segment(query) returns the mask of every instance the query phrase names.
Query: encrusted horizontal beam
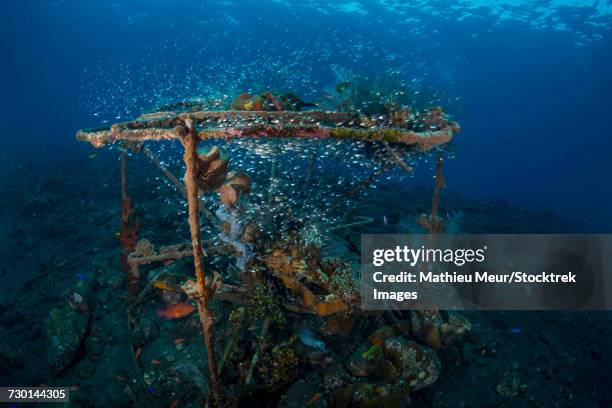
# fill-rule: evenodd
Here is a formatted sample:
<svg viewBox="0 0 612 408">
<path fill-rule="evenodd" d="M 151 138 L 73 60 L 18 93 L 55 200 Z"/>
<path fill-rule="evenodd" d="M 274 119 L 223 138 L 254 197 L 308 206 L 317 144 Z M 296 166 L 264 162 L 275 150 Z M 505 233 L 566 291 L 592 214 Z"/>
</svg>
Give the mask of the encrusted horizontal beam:
<svg viewBox="0 0 612 408">
<path fill-rule="evenodd" d="M 97 148 L 103 147 L 106 145 L 122 141 L 129 142 L 157 141 L 164 140 L 171 140 L 179 138 L 179 134 L 176 129 L 156 129 L 146 128 L 148 129 L 130 130 L 111 130 L 113 129 L 91 131 L 83 130 L 78 130 L 76 137 L 78 141 L 87 141 Z"/>
<path fill-rule="evenodd" d="M 229 139 L 239 137 L 289 138 L 325 138 L 355 140 L 370 142 L 379 141 L 417 147 L 424 150 L 450 142 L 454 133 L 459 132 L 459 126 L 453 122 L 448 122 L 440 129 L 419 132 L 407 129 L 379 126 L 363 127 L 359 115 L 355 113 L 312 111 L 301 112 L 283 111 L 279 112 L 247 111 L 209 111 L 184 113 L 162 112 L 144 115 L 133 121 L 116 124 L 104 129 L 84 130 L 77 131 L 77 140 L 90 142 L 95 148 L 121 141 L 132 142 L 154 141 L 178 139 L 186 135 L 187 131 L 184 125 L 186 120 L 192 120 L 196 123 L 198 139 Z"/>
<path fill-rule="evenodd" d="M 124 122 L 113 125 L 112 129 L 139 129 L 151 127 L 160 127 L 167 128 L 182 125 L 187 118 L 193 120 L 195 125 L 208 127 L 216 125 L 220 127 L 234 127 L 238 125 L 260 124 L 264 123 L 271 124 L 280 123 L 309 125 L 316 124 L 326 126 L 351 126 L 359 124 L 359 115 L 352 112 L 330 112 L 314 110 L 310 111 L 246 111 L 227 110 L 223 111 L 203 111 L 182 113 L 168 112 L 158 112 L 142 115 L 134 121 Z"/>
</svg>

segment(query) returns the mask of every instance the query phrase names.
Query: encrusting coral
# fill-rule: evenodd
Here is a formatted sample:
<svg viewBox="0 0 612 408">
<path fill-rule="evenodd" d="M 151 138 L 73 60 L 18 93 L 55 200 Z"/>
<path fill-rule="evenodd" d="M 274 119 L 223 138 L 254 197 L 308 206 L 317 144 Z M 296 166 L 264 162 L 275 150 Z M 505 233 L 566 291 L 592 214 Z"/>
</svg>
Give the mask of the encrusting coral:
<svg viewBox="0 0 612 408">
<path fill-rule="evenodd" d="M 197 166 L 196 177 L 198 189 L 203 192 L 215 190 L 221 187 L 227 176 L 229 162 L 226 154 L 221 151 L 218 147 L 214 146 L 210 150 L 206 151 L 198 150 L 197 161 Z"/>
<path fill-rule="evenodd" d="M 147 239 L 143 239 L 138 242 L 133 251 L 127 257 L 127 262 L 130 268 L 130 279 L 132 280 L 139 281 L 140 275 L 139 266 L 163 261 L 180 259 L 188 256 L 192 256 L 192 250 L 185 244 L 179 244 L 168 246 L 161 246 L 157 252 L 153 246 Z"/>
<path fill-rule="evenodd" d="M 452 346 L 471 332 L 471 325 L 468 319 L 464 316 L 456 312 L 450 311 L 443 313 L 439 311 L 412 311 L 410 317 L 412 332 L 416 339 L 435 349 Z"/>
<path fill-rule="evenodd" d="M 198 129 L 197 136 L 198 140 L 219 139 L 230 139 L 238 137 L 295 138 L 325 138 L 394 143 L 423 150 L 429 150 L 436 146 L 447 144 L 460 129 L 456 123 L 448 119 L 441 109 L 437 108 L 424 115 L 420 123 L 418 117 L 401 127 L 394 127 L 398 120 L 387 115 L 377 116 L 378 122 L 369 121 L 356 112 L 329 112 L 313 110 L 303 111 L 286 111 L 244 110 L 185 112 L 181 113 L 169 112 L 159 112 L 154 115 L 143 115 L 134 121 L 117 124 L 107 128 L 77 131 L 77 139 L 90 142 L 95 148 L 120 141 L 139 142 L 150 140 L 160 140 L 182 139 L 188 131 L 185 122 L 191 120 Z M 425 127 L 430 121 L 432 125 Z"/>
<path fill-rule="evenodd" d="M 211 288 L 207 285 L 204 273 L 199 212 L 198 191 L 198 164 L 196 130 L 193 121 L 187 120 L 185 124 L 187 128 L 187 133 L 183 139 L 184 151 L 184 161 L 186 165 L 185 182 L 187 192 L 189 223 L 192 242 L 193 259 L 195 268 L 198 310 L 208 358 L 208 365 L 212 394 L 215 401 L 220 401 L 220 385 L 218 379 L 214 340 L 212 331 L 213 321 L 213 315 L 209 305 L 212 297 Z"/>
<path fill-rule="evenodd" d="M 264 92 L 259 95 L 252 95 L 248 93 L 244 93 L 239 95 L 231 102 L 230 106 L 232 110 L 245 111 L 300 111 L 302 108 L 315 106 L 315 104 L 303 101 L 299 96 L 291 93 L 286 93 L 282 94 L 277 97 L 270 92 Z"/>
<path fill-rule="evenodd" d="M 307 260 L 296 246 L 290 246 L 287 252 L 280 248 L 274 250 L 265 260 L 267 266 L 274 275 L 281 280 L 285 287 L 293 292 L 298 298 L 300 302 L 296 305 L 287 305 L 288 308 L 294 311 L 309 311 L 323 317 L 349 310 L 349 304 L 337 294 L 330 293 L 329 277 L 323 271 L 321 267 L 326 267 L 315 258 Z M 328 294 L 324 296 L 315 295 L 307 286 L 300 282 L 303 279 L 326 290 Z M 328 273 L 333 274 L 333 268 L 328 268 Z"/>
</svg>

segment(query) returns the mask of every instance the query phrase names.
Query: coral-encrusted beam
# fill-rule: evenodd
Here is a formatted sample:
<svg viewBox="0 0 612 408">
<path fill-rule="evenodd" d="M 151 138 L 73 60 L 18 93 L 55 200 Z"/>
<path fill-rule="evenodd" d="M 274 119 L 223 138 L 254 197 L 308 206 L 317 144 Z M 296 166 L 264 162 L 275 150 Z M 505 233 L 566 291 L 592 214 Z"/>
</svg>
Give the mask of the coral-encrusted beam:
<svg viewBox="0 0 612 408">
<path fill-rule="evenodd" d="M 358 127 L 359 117 L 353 113 L 312 111 L 304 112 L 268 112 L 216 111 L 184 114 L 161 113 L 145 115 L 134 121 L 117 124 L 105 129 L 91 130 L 80 130 L 77 134 L 77 139 L 90 142 L 94 147 L 100 147 L 120 141 L 135 142 L 169 140 L 182 138 L 188 132 L 184 125 L 185 120 L 192 120 L 199 128 L 197 135 L 199 139 L 226 139 L 240 137 L 296 138 L 325 138 L 370 141 L 380 141 L 418 147 L 424 151 L 433 147 L 450 142 L 454 134 L 459 131 L 459 126 L 451 121 L 442 129 L 420 132 L 404 129 L 383 127 L 363 128 Z"/>
<path fill-rule="evenodd" d="M 179 135 L 175 129 L 155 129 L 125 130 L 117 131 L 115 130 L 107 129 L 105 130 L 97 130 L 93 131 L 81 130 L 78 131 L 76 137 L 78 141 L 86 141 L 90 143 L 96 148 L 100 148 L 113 143 L 121 141 L 130 142 L 139 142 L 151 140 L 154 141 L 178 139 Z"/>
<path fill-rule="evenodd" d="M 185 120 L 192 120 L 196 126 L 207 126 L 216 125 L 223 126 L 223 124 L 237 121 L 241 123 L 271 123 L 278 122 L 298 124 L 339 125 L 352 126 L 360 123 L 360 118 L 357 113 L 347 112 L 334 112 L 313 110 L 309 111 L 245 111 L 230 110 L 226 111 L 204 111 L 183 113 L 167 112 L 158 112 L 141 115 L 137 120 L 114 124 L 111 128 L 118 129 L 138 129 L 154 127 L 169 128 L 183 124 Z"/>
<path fill-rule="evenodd" d="M 188 217 L 192 241 L 193 258 L 196 276 L 197 298 L 198 310 L 208 356 L 209 379 L 215 401 L 219 401 L 220 386 L 217 375 L 217 367 L 214 344 L 213 323 L 213 314 L 209 304 L 211 295 L 210 289 L 207 285 L 204 271 L 203 260 L 204 255 L 202 250 L 197 181 L 196 182 L 197 166 L 197 135 L 192 120 L 186 119 L 185 124 L 187 131 L 183 139 L 184 151 L 184 161 L 186 165 L 185 180 L 188 202 Z"/>
</svg>

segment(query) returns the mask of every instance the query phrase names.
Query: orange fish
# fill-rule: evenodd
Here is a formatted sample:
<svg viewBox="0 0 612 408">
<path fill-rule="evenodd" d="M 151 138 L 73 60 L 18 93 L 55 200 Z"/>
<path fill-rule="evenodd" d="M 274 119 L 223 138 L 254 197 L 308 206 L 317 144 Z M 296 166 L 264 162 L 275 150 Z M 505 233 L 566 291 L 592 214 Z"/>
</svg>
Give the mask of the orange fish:
<svg viewBox="0 0 612 408">
<path fill-rule="evenodd" d="M 172 319 L 181 318 L 186 316 L 192 313 L 195 309 L 195 307 L 187 303 L 176 303 L 169 306 L 165 309 L 158 309 L 156 312 L 157 316 L 167 319 Z"/>
<path fill-rule="evenodd" d="M 176 401 L 173 401 L 169 408 L 177 408 L 178 406 L 179 401 L 178 400 L 174 400 Z"/>
<path fill-rule="evenodd" d="M 138 361 L 140 361 L 140 357 L 142 353 L 142 348 L 140 347 L 136 349 L 135 354 L 135 359 Z"/>
<path fill-rule="evenodd" d="M 306 403 L 306 407 L 307 406 L 315 402 L 320 400 L 322 397 L 322 393 L 317 393 Z"/>
<path fill-rule="evenodd" d="M 183 338 L 178 338 L 174 340 L 174 344 L 180 344 L 185 342 L 185 339 Z"/>
<path fill-rule="evenodd" d="M 154 283 L 154 287 L 158 289 L 176 292 L 180 292 L 180 290 L 175 287 L 172 286 L 165 282 L 159 280 L 155 280 Z"/>
<path fill-rule="evenodd" d="M 154 359 L 150 361 L 150 364 L 153 365 L 161 365 L 161 361 L 156 359 Z"/>
</svg>

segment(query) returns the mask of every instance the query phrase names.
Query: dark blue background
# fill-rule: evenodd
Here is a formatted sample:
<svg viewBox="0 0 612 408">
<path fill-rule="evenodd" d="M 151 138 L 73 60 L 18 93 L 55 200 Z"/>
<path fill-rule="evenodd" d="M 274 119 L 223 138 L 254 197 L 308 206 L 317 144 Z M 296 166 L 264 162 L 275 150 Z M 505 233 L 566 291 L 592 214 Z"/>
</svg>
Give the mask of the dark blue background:
<svg viewBox="0 0 612 408">
<path fill-rule="evenodd" d="M 401 17 L 372 1 L 361 1 L 367 14 L 337 12 L 325 14 L 307 5 L 290 7 L 271 1 L 239 1 L 234 5 L 190 0 L 113 2 L 101 1 L 0 1 L 4 21 L 0 28 L 0 92 L 2 159 L 6 171 L 17 171 L 24 160 L 43 162 L 87 155 L 91 148 L 74 140 L 75 130 L 136 113 L 156 101 L 198 96 L 194 81 L 205 87 L 221 86 L 210 75 L 210 61 L 225 61 L 228 81 L 235 75 L 237 85 L 250 83 L 251 70 L 240 71 L 247 63 L 273 61 L 288 66 L 290 72 L 269 80 L 281 83 L 286 75 L 314 79 L 300 91 L 307 95 L 332 81 L 329 65 L 333 63 L 365 70 L 399 66 L 431 92 L 443 90 L 443 100 L 461 123 L 462 132 L 457 139 L 457 156 L 446 169 L 449 189 L 490 198 L 500 197 L 514 203 L 540 209 L 550 208 L 563 215 L 588 223 L 591 229 L 606 232 L 612 231 L 611 145 L 612 47 L 605 17 L 600 28 L 586 23 L 588 8 L 557 8 L 557 16 L 569 26 L 567 30 L 537 29 L 527 22 L 500 19 L 485 9 L 476 10 L 473 17 L 455 22 L 444 2 L 431 3 L 443 8 L 446 18 L 427 10 Z M 424 170 L 416 182 L 429 183 L 431 174 Z M 420 22 L 404 24 L 398 22 L 405 17 L 416 17 Z M 296 49 L 303 55 L 297 65 L 294 58 Z"/>
</svg>

